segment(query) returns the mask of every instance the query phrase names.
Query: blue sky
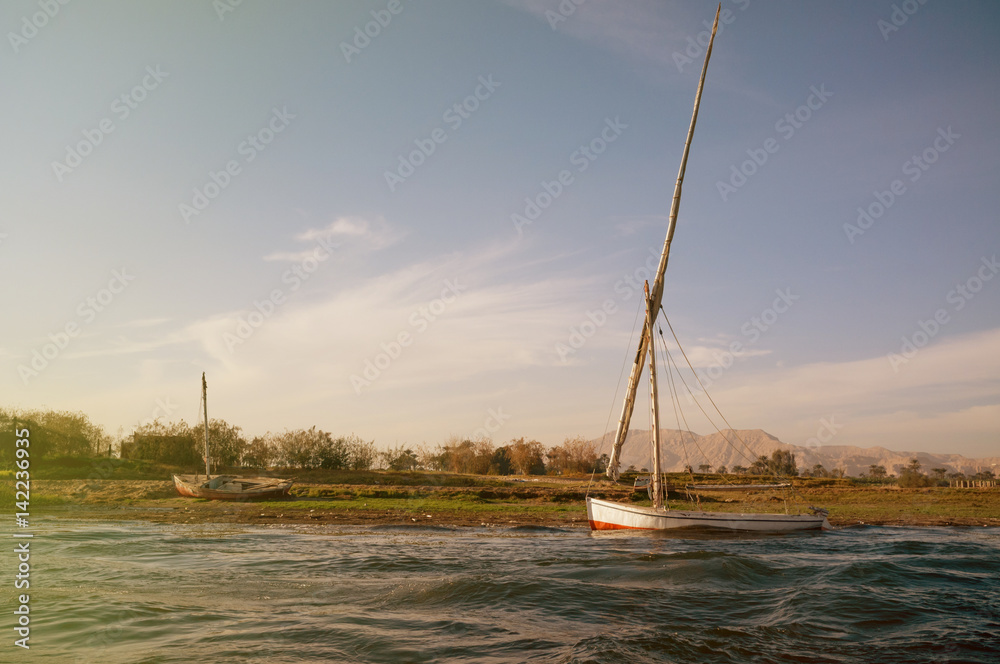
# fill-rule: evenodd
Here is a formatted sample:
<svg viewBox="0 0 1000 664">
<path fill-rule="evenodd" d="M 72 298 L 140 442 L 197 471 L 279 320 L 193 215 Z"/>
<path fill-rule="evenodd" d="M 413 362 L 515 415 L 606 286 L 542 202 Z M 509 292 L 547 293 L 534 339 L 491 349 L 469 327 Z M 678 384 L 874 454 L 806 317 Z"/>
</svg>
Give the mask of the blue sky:
<svg viewBox="0 0 1000 664">
<path fill-rule="evenodd" d="M 46 3 L 17 0 L 0 7 L 3 138 L 0 261 L 6 329 L 0 344 L 0 404 L 84 411 L 113 433 L 154 417 L 196 421 L 200 372 L 208 372 L 211 412 L 254 434 L 315 425 L 338 434 L 356 433 L 381 445 L 438 443 L 450 436 L 534 437 L 548 444 L 613 429 L 639 298 L 628 282 L 660 248 L 703 52 L 698 44 L 716 6 L 708 2 L 510 0 L 506 2 L 143 2 Z M 826 443 L 983 455 L 1000 454 L 1000 227 L 998 221 L 1000 7 L 988 2 L 726 2 L 704 91 L 666 283 L 664 306 L 686 349 L 734 427 L 763 429 L 790 443 L 806 444 L 832 416 L 838 426 Z M 700 434 L 712 431 L 690 408 L 689 423 Z M 642 398 L 633 425 L 649 428 Z"/>
</svg>

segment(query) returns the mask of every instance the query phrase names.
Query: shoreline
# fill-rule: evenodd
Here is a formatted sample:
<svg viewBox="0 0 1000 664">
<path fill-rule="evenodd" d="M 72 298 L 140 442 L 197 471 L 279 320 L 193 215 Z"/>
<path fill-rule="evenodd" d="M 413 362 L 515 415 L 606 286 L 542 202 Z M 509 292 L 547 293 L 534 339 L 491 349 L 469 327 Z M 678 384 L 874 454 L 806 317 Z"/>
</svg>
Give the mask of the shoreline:
<svg viewBox="0 0 1000 664">
<path fill-rule="evenodd" d="M 588 528 L 584 499 L 588 486 L 585 481 L 545 483 L 532 486 L 514 482 L 511 486 L 452 486 L 358 485 L 303 483 L 293 488 L 293 495 L 285 499 L 254 502 L 212 501 L 178 497 L 171 482 L 160 480 L 114 480 L 39 480 L 33 483 L 33 498 L 40 499 L 33 512 L 47 516 L 112 521 L 144 521 L 174 524 L 221 523 L 253 525 L 287 524 L 364 525 L 431 525 L 449 527 L 519 527 Z M 803 498 L 830 509 L 829 522 L 836 528 L 861 525 L 925 527 L 1000 527 L 1000 490 L 949 493 L 944 490 L 847 488 L 802 489 Z M 630 486 L 592 486 L 591 494 L 627 502 L 634 493 Z M 715 503 L 708 511 L 777 511 L 781 505 L 769 505 L 770 509 L 746 510 L 746 503 L 731 501 Z M 682 510 L 686 504 L 672 499 L 671 505 Z"/>
<path fill-rule="evenodd" d="M 45 516 L 51 517 L 115 522 L 120 521 L 146 521 L 151 523 L 172 524 L 307 525 L 334 525 L 355 526 L 378 525 L 422 525 L 455 528 L 495 527 L 521 527 L 525 526 L 566 529 L 589 529 L 585 509 L 581 507 L 579 516 L 564 518 L 519 514 L 513 519 L 502 519 L 475 517 L 452 512 L 438 511 L 422 513 L 399 510 L 324 510 L 318 513 L 299 509 L 282 509 L 279 505 L 269 504 L 264 510 L 251 504 L 247 510 L 229 510 L 203 509 L 204 504 L 189 508 L 151 506 L 88 506 L 84 507 L 62 506 L 45 510 Z M 860 526 L 1000 528 L 1000 518 L 959 517 L 944 518 L 917 516 L 910 518 L 892 518 L 863 520 L 841 519 L 832 516 L 828 519 L 835 529 Z"/>
</svg>

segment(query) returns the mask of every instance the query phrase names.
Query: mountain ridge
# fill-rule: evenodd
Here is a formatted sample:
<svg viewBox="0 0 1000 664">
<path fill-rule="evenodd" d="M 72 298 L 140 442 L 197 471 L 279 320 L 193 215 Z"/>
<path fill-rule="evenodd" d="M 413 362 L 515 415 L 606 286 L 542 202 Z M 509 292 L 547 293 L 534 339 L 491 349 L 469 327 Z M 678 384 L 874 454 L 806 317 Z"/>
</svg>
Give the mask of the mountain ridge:
<svg viewBox="0 0 1000 664">
<path fill-rule="evenodd" d="M 811 470 L 817 463 L 829 471 L 841 467 L 847 476 L 858 476 L 869 471 L 870 465 L 882 465 L 891 476 L 916 458 L 926 473 L 933 468 L 946 468 L 948 472 L 960 472 L 968 475 L 989 469 L 1000 475 L 1000 456 L 973 459 L 962 455 L 891 450 L 883 447 L 863 448 L 845 445 L 802 446 L 785 443 L 761 429 L 737 430 L 732 444 L 721 434 L 700 435 L 693 432 L 660 428 L 661 464 L 664 472 L 680 472 L 688 464 L 697 469 L 700 464 L 710 464 L 713 470 L 721 465 L 729 469 L 737 465 L 747 467 L 760 455 L 770 456 L 776 450 L 790 451 L 794 454 L 799 471 Z M 651 467 L 650 430 L 630 430 L 626 438 L 621 459 L 623 469 L 633 466 L 638 469 Z M 615 432 L 609 432 L 593 441 L 598 448 L 598 453 L 609 453 Z"/>
</svg>

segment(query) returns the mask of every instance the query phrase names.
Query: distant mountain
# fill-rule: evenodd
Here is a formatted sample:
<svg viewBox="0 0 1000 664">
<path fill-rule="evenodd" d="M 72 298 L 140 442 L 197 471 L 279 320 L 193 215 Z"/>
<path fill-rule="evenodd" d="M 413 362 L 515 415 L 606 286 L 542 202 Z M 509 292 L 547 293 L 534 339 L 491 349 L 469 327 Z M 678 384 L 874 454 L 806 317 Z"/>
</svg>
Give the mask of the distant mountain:
<svg viewBox="0 0 1000 664">
<path fill-rule="evenodd" d="M 808 447 L 786 444 L 761 429 L 735 431 L 742 444 L 727 430 L 730 439 L 736 443 L 734 447 L 719 433 L 703 436 L 692 432 L 661 428 L 662 455 L 661 463 L 665 472 L 682 471 L 688 462 L 696 471 L 701 464 L 710 464 L 713 470 L 721 465 L 731 468 L 737 465 L 747 467 L 760 455 L 770 456 L 777 449 L 792 451 L 800 472 L 821 463 L 826 470 L 842 468 L 848 476 L 856 476 L 867 473 L 870 465 L 883 465 L 890 474 L 898 474 L 899 468 L 909 464 L 910 460 L 916 458 L 925 472 L 937 467 L 972 475 L 984 469 L 1000 474 L 1000 457 L 972 459 L 956 454 L 933 454 L 921 452 L 895 451 L 880 447 L 862 448 L 851 446 L 830 446 Z M 631 430 L 622 451 L 622 468 L 626 469 L 632 464 L 638 469 L 651 467 L 650 430 Z M 602 438 L 594 441 L 602 452 L 610 452 L 614 432 L 609 432 Z"/>
</svg>

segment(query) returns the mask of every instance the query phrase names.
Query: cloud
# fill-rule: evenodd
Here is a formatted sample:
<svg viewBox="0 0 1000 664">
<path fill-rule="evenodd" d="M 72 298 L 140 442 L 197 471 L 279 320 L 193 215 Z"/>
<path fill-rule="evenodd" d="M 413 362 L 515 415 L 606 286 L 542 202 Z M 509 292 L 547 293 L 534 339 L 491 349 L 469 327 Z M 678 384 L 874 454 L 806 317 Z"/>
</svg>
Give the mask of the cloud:
<svg viewBox="0 0 1000 664">
<path fill-rule="evenodd" d="M 362 251 L 376 251 L 392 245 L 401 240 L 406 234 L 395 230 L 382 218 L 370 220 L 359 217 L 339 217 L 326 226 L 318 228 L 310 228 L 295 235 L 294 240 L 303 243 L 312 243 L 309 248 L 296 251 L 277 251 L 263 256 L 264 261 L 300 262 L 314 257 L 317 246 L 339 249 L 349 244 L 353 252 Z"/>
<path fill-rule="evenodd" d="M 997 419 L 990 419 L 1000 405 L 1000 331 L 995 329 L 947 338 L 922 349 L 895 373 L 885 355 L 847 362 L 820 362 L 785 368 L 774 368 L 754 373 L 728 372 L 721 386 L 709 390 L 737 428 L 743 423 L 762 428 L 790 443 L 801 444 L 816 433 L 820 418 L 839 415 L 842 428 L 831 444 L 851 444 L 864 447 L 885 446 L 944 451 L 945 446 L 986 453 L 987 444 L 996 449 Z"/>
</svg>

